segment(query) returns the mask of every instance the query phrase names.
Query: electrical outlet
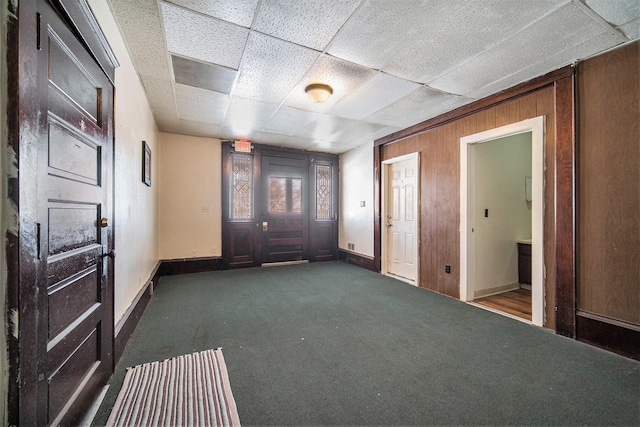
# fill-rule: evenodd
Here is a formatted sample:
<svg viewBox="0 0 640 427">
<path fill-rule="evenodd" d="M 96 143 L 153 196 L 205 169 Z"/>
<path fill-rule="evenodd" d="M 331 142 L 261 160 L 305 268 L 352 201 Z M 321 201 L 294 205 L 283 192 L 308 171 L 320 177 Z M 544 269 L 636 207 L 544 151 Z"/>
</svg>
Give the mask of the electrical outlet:
<svg viewBox="0 0 640 427">
<path fill-rule="evenodd" d="M 202 206 L 201 209 L 202 213 L 209 213 L 209 206 Z"/>
<path fill-rule="evenodd" d="M 451 270 L 451 269 L 450 265 L 445 265 L 445 273 L 450 274 Z"/>
<path fill-rule="evenodd" d="M 360 207 L 365 207 L 365 201 L 360 201 Z"/>
<path fill-rule="evenodd" d="M 196 250 L 192 250 L 192 256 L 195 257 L 196 255 Z"/>
</svg>

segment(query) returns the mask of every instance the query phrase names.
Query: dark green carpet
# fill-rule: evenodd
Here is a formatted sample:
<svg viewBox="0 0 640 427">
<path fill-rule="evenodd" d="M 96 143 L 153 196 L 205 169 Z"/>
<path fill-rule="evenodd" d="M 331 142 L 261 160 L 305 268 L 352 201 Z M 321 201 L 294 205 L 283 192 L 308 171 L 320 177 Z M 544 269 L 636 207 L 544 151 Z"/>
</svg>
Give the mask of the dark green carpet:
<svg viewBox="0 0 640 427">
<path fill-rule="evenodd" d="M 241 421 L 245 425 L 431 425 L 435 424 L 508 425 L 640 425 L 640 363 L 552 333 L 344 263 L 330 262 L 163 277 L 117 368 L 108 393 L 94 423 L 104 425 L 123 380 L 125 367 L 211 348 L 222 347 Z"/>
</svg>

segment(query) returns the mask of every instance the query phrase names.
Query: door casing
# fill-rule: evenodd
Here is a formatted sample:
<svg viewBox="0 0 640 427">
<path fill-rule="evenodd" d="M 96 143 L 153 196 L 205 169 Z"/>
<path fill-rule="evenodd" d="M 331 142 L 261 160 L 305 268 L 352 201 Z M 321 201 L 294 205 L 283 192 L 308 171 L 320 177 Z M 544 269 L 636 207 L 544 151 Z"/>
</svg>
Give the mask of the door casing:
<svg viewBox="0 0 640 427">
<path fill-rule="evenodd" d="M 471 233 L 470 229 L 471 201 L 472 195 L 469 191 L 469 169 L 471 164 L 469 160 L 469 145 L 488 141 L 528 132 L 532 133 L 532 304 L 532 324 L 543 327 L 545 310 L 544 303 L 544 232 L 543 228 L 544 212 L 544 137 L 545 122 L 544 116 L 537 117 L 464 137 L 460 139 L 460 301 L 473 301 L 474 290 L 470 288 L 469 274 L 473 274 L 470 261 L 472 256 L 471 250 L 472 246 L 469 242 Z"/>
<path fill-rule="evenodd" d="M 414 239 L 415 269 L 414 276 L 416 280 L 412 280 L 393 275 L 391 276 L 403 281 L 419 287 L 420 275 L 419 277 L 420 255 L 419 235 L 420 227 L 420 181 L 419 177 L 420 165 L 420 153 L 415 152 L 382 161 L 382 188 L 381 201 L 382 209 L 381 238 L 382 242 L 381 247 L 381 273 L 385 275 L 390 275 L 388 261 L 389 244 L 387 235 L 386 216 L 389 211 L 389 203 L 392 203 L 391 197 L 388 193 L 388 188 L 390 180 L 389 175 L 390 166 L 394 164 L 407 160 L 413 160 L 416 172 L 418 170 L 418 179 L 416 179 L 416 190 L 413 217 L 416 218 L 414 234 L 417 237 Z"/>
</svg>

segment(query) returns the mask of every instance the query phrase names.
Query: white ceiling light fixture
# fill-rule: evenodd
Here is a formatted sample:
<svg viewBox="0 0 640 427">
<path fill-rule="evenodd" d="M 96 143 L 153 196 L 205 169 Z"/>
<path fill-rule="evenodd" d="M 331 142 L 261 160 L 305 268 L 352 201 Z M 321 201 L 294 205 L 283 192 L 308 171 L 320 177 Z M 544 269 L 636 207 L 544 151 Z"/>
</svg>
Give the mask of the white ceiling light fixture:
<svg viewBox="0 0 640 427">
<path fill-rule="evenodd" d="M 305 91 L 310 100 L 315 103 L 321 103 L 326 102 L 333 93 L 332 87 L 326 84 L 318 83 L 313 83 L 308 85 L 305 89 Z"/>
</svg>

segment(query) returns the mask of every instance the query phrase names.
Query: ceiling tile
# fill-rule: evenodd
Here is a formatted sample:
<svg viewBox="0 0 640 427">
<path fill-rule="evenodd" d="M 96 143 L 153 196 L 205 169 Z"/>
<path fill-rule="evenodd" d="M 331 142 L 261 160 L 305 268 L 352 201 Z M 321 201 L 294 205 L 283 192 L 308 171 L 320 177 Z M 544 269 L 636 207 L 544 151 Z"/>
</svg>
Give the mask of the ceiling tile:
<svg viewBox="0 0 640 427">
<path fill-rule="evenodd" d="M 511 75 L 502 78 L 492 83 L 469 94 L 469 96 L 476 98 L 482 98 L 508 88 L 546 73 L 550 70 L 554 70 L 570 64 L 575 60 L 589 57 L 595 53 L 605 50 L 619 42 L 618 36 L 608 33 L 602 33 L 591 39 L 586 40 L 577 45 L 556 53 L 547 57 L 542 61 L 532 64 L 527 64 L 525 68 Z"/>
<path fill-rule="evenodd" d="M 338 132 L 332 136 L 332 140 L 353 141 L 359 140 L 363 138 L 371 138 L 372 135 L 381 130 L 387 127 L 385 125 L 359 121 L 342 130 Z"/>
<path fill-rule="evenodd" d="M 264 132 L 256 132 L 252 138 L 260 141 L 260 143 L 274 146 L 295 148 L 304 150 L 316 143 L 313 139 L 311 139 L 296 137 L 274 133 Z"/>
<path fill-rule="evenodd" d="M 324 112 L 328 110 L 344 97 L 349 95 L 358 87 L 371 78 L 376 75 L 376 71 L 324 54 L 316 61 L 313 66 L 298 83 L 289 94 L 284 102 L 285 105 L 301 109 L 318 112 Z M 322 83 L 329 84 L 333 89 L 333 94 L 327 102 L 323 103 L 315 103 L 310 101 L 305 92 L 305 87 L 311 83 Z"/>
<path fill-rule="evenodd" d="M 441 74 L 451 67 L 460 63 L 509 35 L 527 26 L 541 14 L 546 14 L 569 0 L 488 0 L 478 1 L 458 0 L 422 0 L 384 1 L 366 0 L 336 36 L 327 49 L 329 54 L 372 68 L 381 70 L 406 79 L 424 83 Z"/>
<path fill-rule="evenodd" d="M 441 77 L 429 83 L 429 85 L 440 90 L 463 95 L 472 93 L 499 80 L 504 76 L 510 76 L 534 64 L 543 63 L 550 56 L 550 52 L 564 52 L 566 56 L 566 61 L 563 65 L 569 64 L 574 59 L 580 59 L 573 56 L 571 48 L 597 36 L 608 33 L 614 36 L 610 40 L 614 40 L 610 47 L 618 43 L 617 35 L 604 27 L 573 4 L 569 3 L 553 13 L 546 16 L 532 25 Z M 553 65 L 549 65 L 548 71 L 558 68 Z M 600 51 L 594 48 L 592 54 Z"/>
<path fill-rule="evenodd" d="M 285 135 L 294 135 L 297 130 L 308 123 L 317 119 L 319 115 L 316 113 L 283 106 L 281 106 L 276 112 L 266 123 L 262 128 L 263 132 L 277 133 Z"/>
<path fill-rule="evenodd" d="M 364 1 L 362 5 L 343 27 L 336 36 L 327 49 L 328 54 L 371 68 L 380 69 L 398 55 L 399 50 L 404 49 L 407 41 L 414 42 L 416 34 L 413 30 L 419 22 L 416 15 L 423 15 L 416 12 L 416 8 L 424 7 L 423 2 L 419 0 L 408 0 L 399 2 L 386 2 Z"/>
<path fill-rule="evenodd" d="M 161 3 L 163 19 L 167 41 L 167 46 L 170 52 L 235 69 L 239 66 L 248 35 L 248 29 L 167 3 Z"/>
<path fill-rule="evenodd" d="M 366 117 L 366 121 L 404 128 L 420 122 L 432 117 L 440 113 L 442 109 L 440 105 L 457 100 L 460 102 L 470 102 L 473 100 L 445 93 L 423 86 L 405 96 L 394 103 Z"/>
<path fill-rule="evenodd" d="M 171 82 L 144 77 L 141 79 L 145 90 L 149 104 L 153 112 L 164 117 L 177 117 L 176 103 L 174 97 L 173 86 Z"/>
<path fill-rule="evenodd" d="M 474 57 L 479 53 L 493 46 L 511 35 L 521 31 L 539 18 L 555 10 L 570 0 L 520 0 L 516 1 L 494 0 L 474 1 L 462 0 L 446 1 L 424 2 L 430 13 L 418 22 L 417 32 L 428 36 L 419 38 L 412 34 L 398 54 L 387 64 L 380 69 L 384 72 L 414 81 L 426 83 Z M 462 29 L 459 23 L 464 23 Z"/>
<path fill-rule="evenodd" d="M 374 142 L 377 138 L 378 139 L 399 131 L 403 129 L 404 128 L 394 127 L 386 127 L 376 132 L 372 135 Z"/>
<path fill-rule="evenodd" d="M 262 1 L 253 25 L 253 29 L 297 44 L 319 50 L 323 50 L 361 2 L 357 0 L 309 0 L 301 1 L 281 0 Z"/>
<path fill-rule="evenodd" d="M 311 151 L 315 151 L 327 153 L 338 154 L 348 151 L 368 142 L 366 141 L 346 141 L 342 140 L 340 141 L 318 141 L 313 145 L 307 148 Z M 372 141 L 368 141 L 369 143 Z"/>
<path fill-rule="evenodd" d="M 584 0 L 587 6 L 588 6 L 605 20 L 615 26 L 619 26 L 634 20 L 635 19 L 640 18 L 640 1 L 636 0 Z"/>
<path fill-rule="evenodd" d="M 279 104 L 289 93 L 311 66 L 320 54 L 313 50 L 255 32 L 251 32 L 242 62 L 242 67 L 235 87 L 232 94 L 240 97 L 256 99 L 261 101 Z"/>
<path fill-rule="evenodd" d="M 213 138 L 217 138 L 220 130 L 220 126 L 206 123 L 201 123 L 188 120 L 182 120 L 181 118 L 180 122 L 182 133 L 194 136 L 206 137 Z"/>
<path fill-rule="evenodd" d="M 402 79 L 379 72 L 359 87 L 348 97 L 342 100 L 329 110 L 330 114 L 359 120 L 364 118 L 381 109 L 419 88 L 419 84 Z"/>
<path fill-rule="evenodd" d="M 259 0 L 235 0 L 231 1 L 219 0 L 169 0 L 170 2 L 199 12 L 223 20 L 245 27 L 250 27 L 254 16 L 255 10 Z"/>
<path fill-rule="evenodd" d="M 260 129 L 275 112 L 279 106 L 249 99 L 233 97 L 223 121 L 224 127 L 231 127 L 235 129 Z"/>
<path fill-rule="evenodd" d="M 298 130 L 295 135 L 311 139 L 326 140 L 330 140 L 332 135 L 342 130 L 355 123 L 355 121 L 344 118 L 323 114 L 319 116 L 317 119 L 309 123 Z"/>
<path fill-rule="evenodd" d="M 141 0 L 134 2 L 127 0 L 111 0 L 115 17 L 123 35 L 136 70 L 141 77 L 149 77 L 169 81 L 171 77 L 167 59 L 167 54 L 161 20 L 156 0 Z"/>
<path fill-rule="evenodd" d="M 247 139 L 253 141 L 255 140 L 255 135 L 259 133 L 256 130 L 248 128 L 233 127 L 227 126 L 222 126 L 218 134 L 218 138 L 224 140 L 230 140 Z M 262 142 L 259 139 L 258 142 Z"/>
<path fill-rule="evenodd" d="M 182 120 L 188 120 L 203 123 L 214 124 L 219 125 L 224 117 L 227 108 L 229 104 L 229 96 L 217 92 L 200 89 L 180 84 L 176 84 L 176 96 L 178 116 Z"/>
<path fill-rule="evenodd" d="M 167 133 L 181 134 L 182 133 L 179 120 L 176 116 L 164 116 L 160 114 L 154 114 L 154 118 L 159 131 Z"/>
<path fill-rule="evenodd" d="M 640 39 L 640 17 L 626 24 L 620 26 L 619 29 L 631 40 L 635 40 Z"/>
<path fill-rule="evenodd" d="M 203 89 L 229 94 L 233 86 L 237 72 L 232 69 L 213 64 L 205 63 L 173 55 L 171 55 L 175 82 Z"/>
</svg>

